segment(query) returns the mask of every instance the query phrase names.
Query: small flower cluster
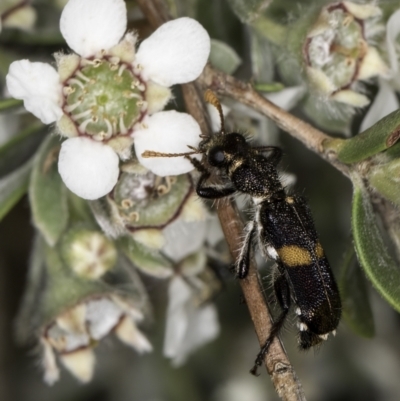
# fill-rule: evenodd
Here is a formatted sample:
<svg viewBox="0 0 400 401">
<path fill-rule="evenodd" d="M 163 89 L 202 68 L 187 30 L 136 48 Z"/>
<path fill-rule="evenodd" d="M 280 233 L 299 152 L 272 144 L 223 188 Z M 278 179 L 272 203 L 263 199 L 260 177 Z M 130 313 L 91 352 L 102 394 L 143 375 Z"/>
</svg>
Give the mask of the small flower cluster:
<svg viewBox="0 0 400 401">
<path fill-rule="evenodd" d="M 131 33 L 124 34 L 127 25 L 126 6 L 124 0 L 85 0 L 69 0 L 61 15 L 60 29 L 67 43 L 75 53 L 67 55 L 60 54 L 56 55 L 58 71 L 48 64 L 23 60 L 12 63 L 6 79 L 9 93 L 16 98 L 24 100 L 25 108 L 38 117 L 45 124 L 55 123 L 61 136 L 68 138 L 62 145 L 59 157 L 59 171 L 64 182 L 70 190 L 85 199 L 96 199 L 109 193 L 116 184 L 119 174 L 119 161 L 132 158 L 131 146 L 135 143 L 136 154 L 141 162 L 151 169 L 154 163 L 146 164 L 140 155 L 143 148 L 166 149 L 171 152 L 187 151 L 187 145 L 196 146 L 199 141 L 200 129 L 192 117 L 187 114 L 173 111 L 160 112 L 172 96 L 169 87 L 175 84 L 188 82 L 198 77 L 207 61 L 210 50 L 210 40 L 208 34 L 198 22 L 189 18 L 181 18 L 164 24 L 142 43 L 136 53 L 135 48 L 137 37 Z M 159 175 L 184 174 L 193 168 L 190 162 L 182 157 L 172 163 L 159 161 L 155 173 Z M 176 135 L 181 139 L 184 135 L 184 141 L 176 141 L 172 135 Z"/>
<path fill-rule="evenodd" d="M 58 360 L 83 383 L 92 379 L 95 362 L 94 346 L 112 333 L 140 353 L 151 352 L 152 346 L 137 325 L 149 315 L 148 297 L 136 269 L 147 275 L 168 280 L 169 294 L 164 352 L 176 364 L 182 364 L 190 352 L 217 336 L 219 329 L 216 307 L 207 302 L 219 288 L 219 282 L 208 267 L 205 247 L 221 238 L 221 230 L 216 229 L 214 220 L 194 193 L 192 179 L 187 174 L 194 166 L 184 157 L 144 159 L 141 155 L 147 149 L 170 153 L 186 152 L 189 146 L 197 146 L 200 140 L 200 127 L 189 114 L 162 110 L 172 97 L 171 86 L 196 79 L 203 69 L 210 53 L 210 39 L 204 28 L 192 18 L 181 18 L 164 24 L 136 48 L 137 35 L 126 31 L 127 22 L 126 7 L 124 0 L 69 0 L 61 14 L 60 29 L 73 54 L 56 54 L 57 70 L 48 64 L 23 60 L 12 62 L 6 79 L 9 94 L 24 101 L 24 107 L 46 124 L 55 123 L 57 132 L 64 139 L 61 146 L 51 138 L 46 138 L 34 162 L 35 173 L 56 189 L 49 206 L 65 205 L 63 222 L 49 240 L 45 226 L 52 223 L 45 208 L 35 214 L 34 221 L 39 233 L 43 257 L 43 279 L 38 283 L 29 283 L 28 292 L 38 292 L 39 307 L 30 313 L 28 304 L 23 305 L 19 326 L 39 334 L 46 383 L 52 384 L 59 379 Z M 54 154 L 58 154 L 58 171 L 64 183 L 77 197 L 59 188 L 57 181 L 46 181 L 51 172 L 55 174 Z M 30 191 L 32 204 L 41 202 L 34 198 L 43 192 L 39 189 Z M 90 211 L 83 199 L 90 200 Z"/>
<path fill-rule="evenodd" d="M 316 22 L 307 33 L 303 48 L 307 77 L 314 89 L 321 95 L 342 103 L 357 107 L 363 107 L 369 103 L 369 99 L 357 89 L 357 82 L 365 80 L 378 75 L 386 76 L 389 70 L 376 48 L 369 43 L 370 38 L 365 35 L 377 30 L 371 28 L 371 24 L 376 24 L 382 14 L 379 7 L 369 4 L 360 4 L 348 1 L 329 4 L 322 9 Z"/>
</svg>

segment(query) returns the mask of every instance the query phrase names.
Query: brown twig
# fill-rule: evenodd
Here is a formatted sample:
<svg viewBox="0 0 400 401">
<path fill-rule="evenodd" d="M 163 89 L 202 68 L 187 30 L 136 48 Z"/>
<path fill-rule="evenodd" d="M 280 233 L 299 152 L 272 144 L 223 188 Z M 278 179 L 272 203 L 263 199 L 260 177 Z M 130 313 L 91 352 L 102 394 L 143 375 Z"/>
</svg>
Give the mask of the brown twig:
<svg viewBox="0 0 400 401">
<path fill-rule="evenodd" d="M 264 361 L 267 371 L 271 378 L 278 395 L 284 400 L 289 401 L 295 401 L 306 400 L 301 385 L 294 371 L 279 339 L 275 338 Z M 272 321 L 271 314 L 265 301 L 260 284 L 257 268 L 253 259 L 250 265 L 249 273 L 247 277 L 239 281 L 243 293 L 251 316 L 260 345 L 264 345 L 272 327 Z M 244 227 L 235 205 L 227 201 L 220 204 L 217 210 L 221 225 L 230 250 L 235 261 L 238 258 L 243 234 Z M 182 85 L 183 94 L 187 109 L 199 123 L 203 133 L 210 134 L 210 129 L 206 117 L 208 115 L 202 100 L 202 92 L 195 83 Z"/>
<path fill-rule="evenodd" d="M 279 339 L 277 337 L 273 342 L 265 359 L 265 365 L 280 398 L 286 401 L 305 401 L 305 397 L 300 383 L 291 365 Z M 271 315 L 263 295 L 256 266 L 252 261 L 247 279 L 239 280 L 260 344 L 264 345 L 272 326 Z M 243 229 L 243 224 L 234 205 L 229 202 L 224 202 L 218 209 L 218 215 L 232 255 L 236 260 L 240 248 Z M 203 92 L 196 83 L 181 85 L 187 109 L 199 123 L 203 133 L 210 134 L 210 126 L 206 109 L 203 100 Z M 164 4 L 161 0 L 137 0 L 143 12 L 154 27 L 158 27 L 160 23 L 165 22 L 168 18 Z"/>
<path fill-rule="evenodd" d="M 197 81 L 203 89 L 210 89 L 223 96 L 227 96 L 254 109 L 269 118 L 276 123 L 278 127 L 289 133 L 294 137 L 302 142 L 305 146 L 330 162 L 335 167 L 345 175 L 348 176 L 348 167 L 338 161 L 334 155 L 325 151 L 324 143 L 332 139 L 331 137 L 307 123 L 279 107 L 255 91 L 251 84 L 239 80 L 227 74 L 217 70 L 207 65 L 202 74 Z"/>
</svg>

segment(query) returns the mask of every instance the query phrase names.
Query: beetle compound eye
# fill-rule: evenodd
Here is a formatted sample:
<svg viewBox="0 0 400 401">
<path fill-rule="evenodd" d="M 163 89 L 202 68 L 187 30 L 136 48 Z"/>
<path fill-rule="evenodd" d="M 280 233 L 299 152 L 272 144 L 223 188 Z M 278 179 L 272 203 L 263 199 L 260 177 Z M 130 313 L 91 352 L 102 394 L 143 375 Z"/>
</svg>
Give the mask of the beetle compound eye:
<svg viewBox="0 0 400 401">
<path fill-rule="evenodd" d="M 217 147 L 210 150 L 208 158 L 210 164 L 214 166 L 218 166 L 224 163 L 225 159 L 225 155 L 224 151 Z"/>
</svg>

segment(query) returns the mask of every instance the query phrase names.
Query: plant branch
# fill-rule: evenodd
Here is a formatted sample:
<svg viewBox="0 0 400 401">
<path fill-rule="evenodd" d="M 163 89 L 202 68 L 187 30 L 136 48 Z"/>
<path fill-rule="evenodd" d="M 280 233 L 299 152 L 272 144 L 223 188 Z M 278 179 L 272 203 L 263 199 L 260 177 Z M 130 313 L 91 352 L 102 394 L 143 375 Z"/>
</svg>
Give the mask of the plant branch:
<svg viewBox="0 0 400 401">
<path fill-rule="evenodd" d="M 305 401 L 305 397 L 300 383 L 279 339 L 275 338 L 265 358 L 265 365 L 277 392 L 281 399 L 287 401 Z M 264 345 L 272 326 L 272 320 L 270 312 L 264 298 L 256 266 L 252 260 L 247 278 L 239 281 L 261 346 Z M 229 247 L 234 260 L 238 257 L 244 227 L 235 205 L 227 201 L 221 204 L 217 211 Z M 211 134 L 209 121 L 202 94 L 203 92 L 197 83 L 181 85 L 187 109 L 199 123 L 203 134 Z M 158 0 L 137 0 L 144 14 L 155 28 L 168 19 L 163 1 Z"/>
<path fill-rule="evenodd" d="M 268 353 L 265 358 L 264 362 L 268 373 L 280 398 L 286 401 L 305 401 L 305 397 L 301 385 L 281 343 L 277 336 L 271 345 Z M 264 345 L 267 338 L 271 330 L 273 322 L 270 311 L 264 297 L 257 269 L 254 260 L 251 260 L 248 276 L 246 278 L 239 281 L 260 345 Z M 225 237 L 234 260 L 238 259 L 241 246 L 244 227 L 235 204 L 227 200 L 220 203 L 217 211 Z M 208 135 L 212 134 L 207 119 L 208 114 L 203 101 L 202 92 L 196 83 L 182 85 L 182 89 L 187 109 L 192 116 L 199 122 L 202 132 Z"/>
<path fill-rule="evenodd" d="M 269 118 L 276 123 L 278 127 L 287 132 L 297 139 L 301 141 L 306 147 L 315 152 L 328 161 L 335 167 L 345 175 L 349 175 L 348 166 L 338 161 L 333 152 L 326 151 L 325 144 L 333 140 L 331 137 L 276 105 L 255 91 L 251 84 L 239 80 L 227 74 L 213 68 L 208 64 L 197 81 L 203 89 L 210 89 L 220 95 L 230 97 L 235 100 L 252 108 Z"/>
</svg>

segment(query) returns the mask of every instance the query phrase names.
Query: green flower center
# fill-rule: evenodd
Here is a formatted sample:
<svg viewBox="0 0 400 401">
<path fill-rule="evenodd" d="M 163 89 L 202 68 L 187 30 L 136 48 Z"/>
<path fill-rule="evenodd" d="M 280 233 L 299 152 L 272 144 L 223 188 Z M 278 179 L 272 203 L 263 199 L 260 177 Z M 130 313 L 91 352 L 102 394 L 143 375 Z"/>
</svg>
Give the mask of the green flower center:
<svg viewBox="0 0 400 401">
<path fill-rule="evenodd" d="M 144 99 L 145 85 L 133 72 L 128 64 L 120 63 L 115 63 L 107 59 L 98 59 L 91 61 L 85 60 L 86 65 L 80 67 L 67 81 L 63 91 L 65 98 L 64 110 L 76 124 L 80 134 L 92 136 L 97 140 L 106 140 L 119 135 L 128 135 L 135 124 L 142 119 L 147 110 L 147 103 Z"/>
</svg>

